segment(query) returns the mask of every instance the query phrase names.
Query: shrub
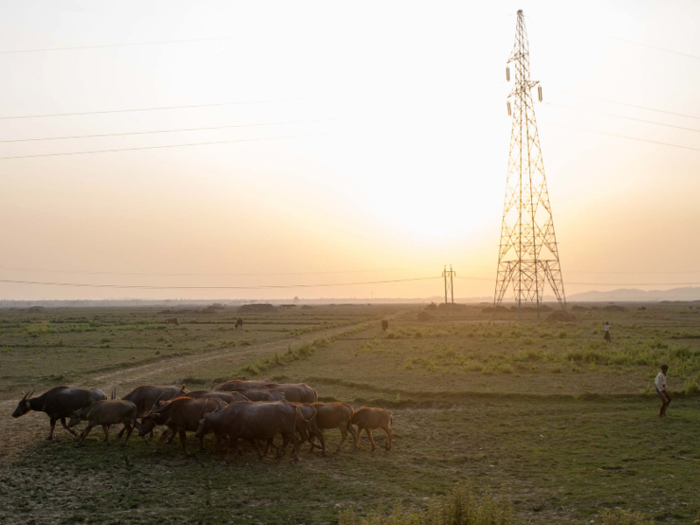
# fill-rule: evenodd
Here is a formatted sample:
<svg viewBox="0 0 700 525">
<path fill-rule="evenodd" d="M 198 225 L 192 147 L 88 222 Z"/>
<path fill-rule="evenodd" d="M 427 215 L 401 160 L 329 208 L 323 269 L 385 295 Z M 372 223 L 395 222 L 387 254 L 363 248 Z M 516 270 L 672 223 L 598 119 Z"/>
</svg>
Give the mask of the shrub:
<svg viewBox="0 0 700 525">
<path fill-rule="evenodd" d="M 367 518 L 357 518 L 352 508 L 340 513 L 339 518 L 339 525 L 465 525 L 469 524 L 492 525 L 510 525 L 513 521 L 510 503 L 488 496 L 484 497 L 480 502 L 469 485 L 459 484 L 449 495 L 430 498 L 427 510 L 406 510 L 398 503 L 389 514 L 385 514 L 382 510 L 371 512 Z"/>
</svg>

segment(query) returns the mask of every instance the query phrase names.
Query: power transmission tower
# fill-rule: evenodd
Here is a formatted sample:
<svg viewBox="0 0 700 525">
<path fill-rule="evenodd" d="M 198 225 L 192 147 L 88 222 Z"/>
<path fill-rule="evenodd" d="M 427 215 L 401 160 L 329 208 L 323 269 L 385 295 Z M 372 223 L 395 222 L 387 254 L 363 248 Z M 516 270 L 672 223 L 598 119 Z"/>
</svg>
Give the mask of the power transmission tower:
<svg viewBox="0 0 700 525">
<path fill-rule="evenodd" d="M 448 303 L 448 291 L 451 297 L 451 303 L 454 304 L 454 283 L 453 279 L 456 274 L 451 265 L 448 271 L 445 264 L 442 276 L 443 274 L 445 289 L 445 305 L 449 304 Z"/>
<path fill-rule="evenodd" d="M 513 100 L 513 108 L 508 100 L 508 112 L 512 117 L 512 126 L 506 189 L 499 249 L 499 257 L 494 300 L 494 315 L 503 298 L 508 286 L 512 284 L 519 317 L 522 303 L 527 301 L 536 303 L 538 317 L 546 281 L 550 285 L 560 305 L 566 310 L 566 300 L 557 244 L 551 210 L 531 91 L 539 82 L 530 80 L 529 46 L 526 31 L 523 10 L 517 12 L 516 39 L 508 63 L 514 66 L 514 84 L 508 98 Z M 538 98 L 542 100 L 542 88 L 538 85 Z M 506 78 L 510 81 L 510 67 L 506 68 Z"/>
</svg>

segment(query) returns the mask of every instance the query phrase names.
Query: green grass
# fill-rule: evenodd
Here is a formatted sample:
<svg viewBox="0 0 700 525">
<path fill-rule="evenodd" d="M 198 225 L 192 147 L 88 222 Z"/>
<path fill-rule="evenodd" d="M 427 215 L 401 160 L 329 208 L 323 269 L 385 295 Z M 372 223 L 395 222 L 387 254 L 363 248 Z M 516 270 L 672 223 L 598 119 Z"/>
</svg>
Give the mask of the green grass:
<svg viewBox="0 0 700 525">
<path fill-rule="evenodd" d="M 393 410 L 394 450 L 384 452 L 382 431 L 374 433 L 379 449 L 373 454 L 365 437 L 356 453 L 346 441 L 343 452 L 325 457 L 302 450 L 300 464 L 290 465 L 287 459 L 258 461 L 248 446 L 243 457 L 226 466 L 221 455 L 208 449 L 185 459 L 175 442 L 154 456 L 144 443 L 134 438 L 125 449 L 104 446 L 99 428 L 94 430 L 83 449 L 72 448 L 72 439 L 61 429 L 55 442 L 43 443 L 48 424 L 44 414 L 0 422 L 5 447 L 0 458 L 0 523 L 136 522 L 171 523 L 337 523 L 342 512 L 346 524 L 434 523 L 426 517 L 437 504 L 449 506 L 456 483 L 465 482 L 477 506 L 496 499 L 512 510 L 512 523 L 602 523 L 606 525 L 637 525 L 652 520 L 656 523 L 693 523 L 700 511 L 696 479 L 700 460 L 700 398 L 697 393 L 700 341 L 691 337 L 697 318 L 676 305 L 648 305 L 645 311 L 610 312 L 588 309 L 574 312 L 583 319 L 575 323 L 549 323 L 530 318 L 521 323 L 493 322 L 478 308 L 431 312 L 432 320 L 419 323 L 415 306 L 390 322 L 390 331 L 382 334 L 377 320 L 391 311 L 308 310 L 325 327 L 374 318 L 370 325 L 357 325 L 331 337 L 309 334 L 300 343 L 292 332 L 272 332 L 283 347 L 274 351 L 240 346 L 240 340 L 255 338 L 254 332 L 220 332 L 220 324 L 186 324 L 188 336 L 195 327 L 205 326 L 189 349 L 193 357 L 208 354 L 207 344 L 234 341 L 232 352 L 253 352 L 235 366 L 219 360 L 201 362 L 172 373 L 165 364 L 148 382 L 176 381 L 186 376 L 203 385 L 228 376 L 261 377 L 313 385 L 323 400 L 344 400 L 356 406 L 377 405 Z M 90 319 L 100 318 L 100 331 L 71 332 L 78 341 L 119 344 L 119 326 L 149 326 L 145 312 L 131 312 L 136 322 L 120 325 L 127 315 L 98 316 L 94 311 L 79 314 Z M 649 389 L 660 361 L 670 364 L 669 387 L 678 393 L 665 420 L 657 419 L 658 401 Z M 178 344 L 180 332 L 171 328 L 139 331 L 166 339 L 159 345 Z M 14 315 L 0 316 L 0 330 L 18 330 L 31 324 Z M 61 372 L 34 361 L 37 376 L 59 382 Z M 299 311 L 281 314 L 270 327 L 288 326 L 301 321 Z M 600 327 L 605 319 L 612 323 L 613 345 L 604 345 Z M 65 364 L 80 363 L 80 354 L 64 353 Z M 340 438 L 336 430 L 326 432 L 331 450 Z M 53 336 L 39 328 L 37 339 Z M 189 449 L 196 451 L 196 441 L 190 436 Z"/>
</svg>

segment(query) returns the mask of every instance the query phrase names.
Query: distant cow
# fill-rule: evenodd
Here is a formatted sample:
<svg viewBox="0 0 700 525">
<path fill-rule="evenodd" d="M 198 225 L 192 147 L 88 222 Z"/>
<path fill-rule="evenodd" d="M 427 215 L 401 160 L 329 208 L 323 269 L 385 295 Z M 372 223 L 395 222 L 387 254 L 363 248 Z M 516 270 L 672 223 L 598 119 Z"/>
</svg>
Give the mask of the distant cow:
<svg viewBox="0 0 700 525">
<path fill-rule="evenodd" d="M 392 437 L 393 433 L 391 428 L 392 418 L 392 412 L 384 409 L 378 408 L 363 407 L 355 412 L 351 419 L 351 423 L 358 426 L 358 431 L 355 437 L 355 449 L 357 449 L 361 433 L 364 429 L 372 445 L 372 451 L 375 451 L 375 444 L 372 433 L 373 429 L 382 429 L 386 435 L 386 441 L 385 446 L 386 450 L 391 450 L 393 442 Z"/>
<path fill-rule="evenodd" d="M 239 327 L 242 328 L 243 326 L 243 320 L 240 316 L 236 319 L 235 328 L 237 331 Z"/>
<path fill-rule="evenodd" d="M 18 418 L 25 415 L 31 411 L 44 411 L 50 418 L 50 432 L 46 440 L 48 441 L 53 439 L 56 421 L 60 420 L 63 427 L 76 437 L 77 434 L 66 425 L 66 418 L 72 416 L 74 412 L 90 406 L 96 402 L 107 399 L 106 395 L 101 390 L 94 388 L 87 389 L 64 386 L 59 386 L 51 389 L 36 398 L 31 398 L 33 391 L 23 397 L 11 417 Z"/>
<path fill-rule="evenodd" d="M 389 324 L 387 320 L 382 320 L 381 323 L 382 331 L 384 332 L 389 329 Z"/>
<path fill-rule="evenodd" d="M 173 324 L 179 326 L 179 323 L 177 318 L 167 318 L 165 322 L 166 325 L 171 324 Z"/>
<path fill-rule="evenodd" d="M 286 400 L 290 402 L 303 403 L 314 403 L 318 401 L 318 397 L 317 393 L 314 389 L 303 383 L 299 384 L 281 384 L 270 387 L 273 390 L 283 393 Z M 245 396 L 246 391 L 243 391 Z"/>
</svg>

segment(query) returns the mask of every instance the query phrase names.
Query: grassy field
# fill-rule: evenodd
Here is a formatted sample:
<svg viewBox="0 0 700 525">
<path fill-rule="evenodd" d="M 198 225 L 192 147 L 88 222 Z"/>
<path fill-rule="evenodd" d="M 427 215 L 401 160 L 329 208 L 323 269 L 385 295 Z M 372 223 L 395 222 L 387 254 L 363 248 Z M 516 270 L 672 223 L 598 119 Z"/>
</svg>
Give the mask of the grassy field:
<svg viewBox="0 0 700 525">
<path fill-rule="evenodd" d="M 7 415 L 0 423 L 0 523 L 262 523 L 266 524 L 337 523 L 339 512 L 352 508 L 358 516 L 399 503 L 405 508 L 423 508 L 432 496 L 449 493 L 458 482 L 468 482 L 479 496 L 491 494 L 512 506 L 515 523 L 600 523 L 602 509 L 624 508 L 639 511 L 658 523 L 694 523 L 700 509 L 697 475 L 700 468 L 700 309 L 687 303 L 570 309 L 577 321 L 556 323 L 527 312 L 519 323 L 514 312 L 499 312 L 496 322 L 479 307 L 419 311 L 417 306 L 318 307 L 247 316 L 243 332 L 232 329 L 237 314 L 233 308 L 213 314 L 179 314 L 180 327 L 166 326 L 157 309 L 47 310 L 37 314 L 18 311 L 0 311 L 0 405 Z M 394 450 L 384 451 L 382 431 L 374 433 L 380 448 L 373 454 L 365 437 L 356 453 L 347 443 L 343 452 L 325 457 L 303 451 L 299 465 L 269 458 L 259 463 L 251 450 L 227 467 L 221 454 L 206 450 L 186 459 L 175 444 L 154 455 L 141 440 L 132 440 L 125 448 L 103 446 L 101 432 L 94 430 L 83 449 L 72 448 L 72 438 L 61 429 L 53 443 L 42 442 L 49 427 L 45 414 L 34 414 L 18 420 L 9 418 L 21 389 L 36 385 L 38 390 L 65 382 L 110 388 L 115 385 L 122 395 L 137 384 L 186 382 L 190 388 L 206 387 L 231 377 L 265 377 L 288 382 L 306 382 L 318 390 L 321 399 L 387 407 L 394 411 Z M 665 420 L 660 420 L 652 382 L 662 361 L 670 365 L 669 386 L 677 395 Z M 602 323 L 610 320 L 613 344 L 603 343 Z M 382 334 L 378 320 L 390 317 L 390 330 Z M 331 447 L 340 439 L 337 430 L 326 432 Z"/>
</svg>

